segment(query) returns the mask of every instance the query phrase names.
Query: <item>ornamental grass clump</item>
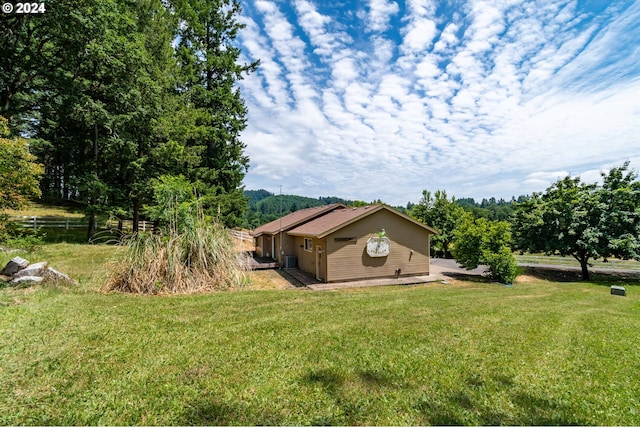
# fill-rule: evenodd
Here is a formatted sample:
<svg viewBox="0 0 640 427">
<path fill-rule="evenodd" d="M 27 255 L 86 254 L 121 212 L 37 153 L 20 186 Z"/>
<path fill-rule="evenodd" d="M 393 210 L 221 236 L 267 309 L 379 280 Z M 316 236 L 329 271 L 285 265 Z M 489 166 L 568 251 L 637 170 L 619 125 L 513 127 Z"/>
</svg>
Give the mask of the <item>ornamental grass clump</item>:
<svg viewBox="0 0 640 427">
<path fill-rule="evenodd" d="M 186 294 L 241 287 L 248 281 L 244 273 L 248 270 L 248 257 L 237 249 L 234 241 L 227 229 L 216 220 L 206 218 L 192 184 L 182 176 L 162 176 L 153 183 L 154 205 L 145 206 L 146 214 L 160 225 L 155 233 L 139 233 L 121 242 L 126 246 L 126 256 L 111 267 L 112 273 L 105 287 L 107 291 L 115 291 L 146 294 Z"/>
<path fill-rule="evenodd" d="M 126 256 L 112 265 L 110 277 L 105 287 L 106 291 L 147 294 L 187 294 L 242 287 L 247 281 L 245 273 L 248 269 L 245 254 L 236 251 L 234 242 L 225 228 L 217 223 L 207 223 L 203 220 L 198 220 L 195 226 L 179 231 L 175 228 L 170 228 L 164 233 L 155 234 L 145 233 L 130 238 L 123 242 L 126 247 Z"/>
</svg>

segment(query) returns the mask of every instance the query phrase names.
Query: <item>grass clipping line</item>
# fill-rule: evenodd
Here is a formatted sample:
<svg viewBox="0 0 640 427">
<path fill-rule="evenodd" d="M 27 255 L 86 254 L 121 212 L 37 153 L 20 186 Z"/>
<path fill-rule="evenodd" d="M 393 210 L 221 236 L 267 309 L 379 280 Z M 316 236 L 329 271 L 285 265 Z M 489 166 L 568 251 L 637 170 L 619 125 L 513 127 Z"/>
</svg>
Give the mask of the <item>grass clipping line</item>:
<svg viewBox="0 0 640 427">
<path fill-rule="evenodd" d="M 217 223 L 207 224 L 199 220 L 196 226 L 180 232 L 171 227 L 165 234 L 142 233 L 125 240 L 126 254 L 123 259 L 113 263 L 110 268 L 110 276 L 103 290 L 143 294 L 183 294 L 200 293 L 242 287 L 247 284 L 248 263 L 246 254 L 237 251 L 233 240 L 226 229 Z"/>
</svg>

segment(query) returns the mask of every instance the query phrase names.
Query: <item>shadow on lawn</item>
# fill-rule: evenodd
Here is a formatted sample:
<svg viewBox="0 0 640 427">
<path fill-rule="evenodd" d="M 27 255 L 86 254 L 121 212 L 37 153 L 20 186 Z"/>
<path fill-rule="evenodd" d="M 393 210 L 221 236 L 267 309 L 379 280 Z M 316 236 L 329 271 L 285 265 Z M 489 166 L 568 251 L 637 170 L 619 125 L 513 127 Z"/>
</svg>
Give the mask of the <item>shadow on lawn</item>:
<svg viewBox="0 0 640 427">
<path fill-rule="evenodd" d="M 583 425 L 589 422 L 576 417 L 574 408 L 557 400 L 528 393 L 508 376 L 502 375 L 487 376 L 484 372 L 482 375 L 473 375 L 452 390 L 436 390 L 432 393 L 424 392 L 417 397 L 412 405 L 417 414 L 415 423 L 429 425 Z M 354 380 L 348 381 L 344 374 L 330 369 L 310 371 L 300 382 L 311 387 L 320 386 L 335 403 L 338 413 L 319 416 L 312 420 L 312 424 L 321 425 L 351 425 L 367 423 L 370 418 L 371 402 L 366 405 L 354 399 L 353 394 L 346 391 L 346 387 L 354 387 Z M 369 389 L 376 389 L 382 391 L 407 387 L 402 381 L 379 372 L 361 371 L 356 374 L 357 382 Z M 499 397 L 502 402 L 492 405 L 491 396 Z M 501 411 L 500 404 L 509 410 Z M 509 402 L 505 404 L 505 395 Z"/>
<path fill-rule="evenodd" d="M 490 283 L 492 282 L 483 275 L 462 273 L 456 272 L 443 272 L 442 275 L 450 278 L 455 280 L 471 282 L 482 283 Z"/>
<path fill-rule="evenodd" d="M 558 267 L 557 268 L 537 267 L 523 267 L 523 274 L 535 277 L 542 280 L 559 282 L 563 283 L 574 282 L 579 282 L 583 281 L 579 269 L 574 269 Z M 590 273 L 591 278 L 588 282 L 600 285 L 607 286 L 619 284 L 632 285 L 640 285 L 640 271 L 631 270 L 627 271 L 621 271 L 619 270 L 608 272 L 600 270 L 599 271 Z"/>
<path fill-rule="evenodd" d="M 213 399 L 211 400 L 201 400 L 191 405 L 182 418 L 178 421 L 178 425 L 282 425 L 282 420 L 273 414 L 265 412 L 263 407 L 257 415 L 254 410 L 244 402 L 234 403 L 220 402 Z"/>
<path fill-rule="evenodd" d="M 309 422 L 313 425 L 360 425 L 370 423 L 371 411 L 371 395 L 367 392 L 362 393 L 362 401 L 354 397 L 353 388 L 359 388 L 368 391 L 374 391 L 383 392 L 390 389 L 407 388 L 402 378 L 377 370 L 367 369 L 360 370 L 346 377 L 344 373 L 328 369 L 312 370 L 300 379 L 302 384 L 311 387 L 321 387 L 324 391 L 335 403 L 335 407 L 339 408 L 339 412 L 332 414 L 318 414 Z M 346 391 L 351 388 L 351 392 Z"/>
<path fill-rule="evenodd" d="M 544 397 L 535 396 L 524 391 L 510 378 L 502 375 L 491 377 L 485 379 L 477 374 L 468 378 L 466 383 L 461 384 L 463 388 L 433 395 L 424 393 L 418 398 L 414 407 L 421 413 L 425 424 L 440 425 L 585 425 L 589 422 L 575 417 L 575 411 L 569 406 Z M 498 396 L 507 396 L 511 404 L 509 413 L 501 411 L 498 407 L 494 407 L 487 400 L 487 393 Z"/>
<path fill-rule="evenodd" d="M 293 286 L 296 288 L 301 288 L 308 289 L 305 284 L 301 282 L 288 273 L 283 269 L 275 269 L 276 272 L 283 278 L 289 282 Z"/>
</svg>

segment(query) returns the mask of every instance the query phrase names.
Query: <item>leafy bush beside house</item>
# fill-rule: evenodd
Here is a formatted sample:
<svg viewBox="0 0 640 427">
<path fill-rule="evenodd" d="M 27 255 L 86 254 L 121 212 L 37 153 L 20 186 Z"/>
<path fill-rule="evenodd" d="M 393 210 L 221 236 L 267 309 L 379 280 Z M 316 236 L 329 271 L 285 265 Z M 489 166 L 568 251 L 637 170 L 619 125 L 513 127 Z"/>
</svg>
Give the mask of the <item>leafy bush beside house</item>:
<svg viewBox="0 0 640 427">
<path fill-rule="evenodd" d="M 483 218 L 473 220 L 469 218 L 454 230 L 454 245 L 453 254 L 457 262 L 467 269 L 474 269 L 481 265 L 487 265 L 487 274 L 490 279 L 497 280 L 504 283 L 513 283 L 517 273 L 517 264 L 510 247 L 512 240 L 509 223 L 504 221 L 490 221 Z"/>
</svg>

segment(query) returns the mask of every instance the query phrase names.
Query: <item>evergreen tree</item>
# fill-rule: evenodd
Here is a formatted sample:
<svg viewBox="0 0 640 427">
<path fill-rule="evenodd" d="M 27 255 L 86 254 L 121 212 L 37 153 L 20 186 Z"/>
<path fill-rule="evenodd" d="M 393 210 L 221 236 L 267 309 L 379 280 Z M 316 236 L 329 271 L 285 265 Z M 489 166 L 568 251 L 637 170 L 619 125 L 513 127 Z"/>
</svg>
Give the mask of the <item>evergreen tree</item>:
<svg viewBox="0 0 640 427">
<path fill-rule="evenodd" d="M 40 15 L 1 15 L 0 24 L 0 108 L 7 116 L 14 131 L 27 133 L 39 139 L 31 145 L 46 168 L 42 186 L 45 197 L 71 199 L 85 203 L 91 220 L 88 235 L 94 232 L 96 214 L 112 212 L 134 217 L 136 226 L 141 207 L 150 197 L 149 185 L 153 179 L 163 175 L 184 175 L 194 185 L 210 212 L 219 213 L 229 226 L 234 224 L 246 205 L 240 186 L 249 163 L 239 137 L 246 124 L 246 109 L 235 84 L 243 75 L 255 69 L 258 64 L 238 65 L 239 50 L 232 43 L 242 26 L 236 21 L 241 9 L 236 1 L 96 0 L 52 0 L 47 2 L 47 13 Z"/>
<path fill-rule="evenodd" d="M 238 31 L 244 27 L 236 19 L 242 10 L 237 0 L 176 0 L 173 4 L 181 21 L 177 51 L 181 81 L 177 89 L 181 97 L 183 110 L 179 115 L 185 119 L 189 127 L 182 142 L 185 147 L 200 154 L 201 158 L 199 164 L 185 173 L 194 183 L 205 210 L 213 214 L 219 213 L 223 222 L 230 226 L 238 224 L 248 203 L 242 192 L 241 184 L 249 165 L 249 159 L 244 153 L 245 146 L 240 139 L 240 133 L 245 129 L 247 111 L 236 82 L 257 68 L 258 63 L 238 65 L 240 50 L 234 44 Z"/>
</svg>

